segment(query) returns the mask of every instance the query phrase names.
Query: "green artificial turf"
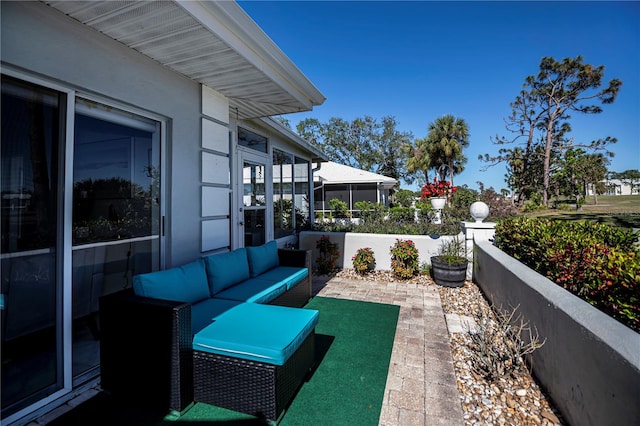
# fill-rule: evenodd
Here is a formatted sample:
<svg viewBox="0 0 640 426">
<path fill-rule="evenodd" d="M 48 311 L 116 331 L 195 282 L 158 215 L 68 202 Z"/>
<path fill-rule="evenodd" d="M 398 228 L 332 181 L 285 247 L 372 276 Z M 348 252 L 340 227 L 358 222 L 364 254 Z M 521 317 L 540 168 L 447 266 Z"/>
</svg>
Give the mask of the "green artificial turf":
<svg viewBox="0 0 640 426">
<path fill-rule="evenodd" d="M 309 381 L 304 384 L 283 418 L 281 425 L 332 425 L 343 424 L 378 425 L 399 311 L 399 306 L 317 297 L 309 303 L 308 308 L 320 310 L 320 320 L 316 330 L 320 350 L 330 344 L 320 364 Z"/>
<path fill-rule="evenodd" d="M 306 308 L 320 310 L 320 318 L 316 330 L 316 351 L 317 365 L 308 381 L 303 384 L 281 421 L 279 425 L 377 425 L 379 419 L 399 311 L 399 306 L 321 297 L 315 297 Z M 165 426 L 188 425 L 253 425 L 262 423 L 254 417 L 201 403 L 194 404 L 179 417 L 171 416 L 164 417 L 153 407 L 138 406 L 135 401 L 119 402 L 103 394 L 99 394 L 55 421 L 52 425 L 161 425 Z"/>
</svg>

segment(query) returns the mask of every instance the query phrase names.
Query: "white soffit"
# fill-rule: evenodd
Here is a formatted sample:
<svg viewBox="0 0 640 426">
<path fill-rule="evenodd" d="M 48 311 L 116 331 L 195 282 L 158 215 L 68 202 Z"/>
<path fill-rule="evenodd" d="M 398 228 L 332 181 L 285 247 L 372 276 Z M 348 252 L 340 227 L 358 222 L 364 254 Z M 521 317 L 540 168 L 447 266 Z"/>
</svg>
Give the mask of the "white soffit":
<svg viewBox="0 0 640 426">
<path fill-rule="evenodd" d="M 323 103 L 325 98 L 317 89 L 234 1 L 47 1 L 45 3 L 80 22 L 149 57 L 163 65 L 193 80 L 210 87 L 229 98 L 231 114 L 241 119 L 269 116 L 309 110 Z"/>
</svg>

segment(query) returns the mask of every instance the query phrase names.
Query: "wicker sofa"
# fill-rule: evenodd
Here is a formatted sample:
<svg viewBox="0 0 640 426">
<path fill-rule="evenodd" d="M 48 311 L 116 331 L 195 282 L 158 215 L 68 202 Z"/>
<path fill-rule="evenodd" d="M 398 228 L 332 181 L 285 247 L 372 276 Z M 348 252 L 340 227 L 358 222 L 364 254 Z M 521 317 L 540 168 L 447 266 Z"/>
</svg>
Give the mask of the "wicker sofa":
<svg viewBox="0 0 640 426">
<path fill-rule="evenodd" d="M 294 309 L 305 305 L 311 296 L 311 252 L 297 250 L 280 250 L 273 241 L 259 247 L 249 247 L 218 255 L 213 255 L 179 267 L 134 277 L 134 288 L 103 296 L 100 301 L 101 355 L 101 387 L 115 396 L 152 402 L 155 407 L 166 407 L 168 411 L 182 411 L 195 400 L 277 420 L 314 363 L 315 316 L 310 310 Z M 257 357 L 245 356 L 262 343 L 243 342 L 243 338 L 263 340 L 265 330 L 272 330 L 278 336 L 290 334 L 292 342 L 281 344 L 284 355 L 276 354 L 277 361 L 262 358 L 272 356 L 257 351 Z M 207 338 L 217 338 L 227 334 L 229 341 L 208 343 Z M 251 321 L 264 327 L 253 331 Z M 245 343 L 253 349 L 247 352 Z M 207 286 L 203 286 L 203 272 Z M 252 320 L 242 322 L 242 317 Z"/>
</svg>

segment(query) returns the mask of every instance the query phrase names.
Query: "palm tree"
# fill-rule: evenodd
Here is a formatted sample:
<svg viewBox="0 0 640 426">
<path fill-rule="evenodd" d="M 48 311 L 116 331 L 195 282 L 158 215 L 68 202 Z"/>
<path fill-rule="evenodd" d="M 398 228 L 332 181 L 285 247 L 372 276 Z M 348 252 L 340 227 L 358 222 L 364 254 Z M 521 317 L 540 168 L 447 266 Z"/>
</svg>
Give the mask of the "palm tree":
<svg viewBox="0 0 640 426">
<path fill-rule="evenodd" d="M 440 180 L 446 180 L 447 171 L 449 175 L 449 180 L 453 186 L 453 176 L 463 171 L 467 158 L 462 154 L 463 148 L 467 147 L 469 143 L 468 139 L 469 135 L 468 126 L 462 118 L 457 118 L 452 115 L 444 115 L 433 122 L 429 124 L 429 131 L 426 141 L 427 152 L 431 160 L 431 166 L 436 168 Z"/>
<path fill-rule="evenodd" d="M 431 158 L 427 151 L 427 142 L 426 138 L 415 140 L 415 146 L 410 144 L 404 145 L 404 150 L 407 155 L 407 170 L 412 173 L 416 172 L 420 172 L 424 173 L 425 182 L 429 182 L 429 170 L 431 167 Z"/>
</svg>

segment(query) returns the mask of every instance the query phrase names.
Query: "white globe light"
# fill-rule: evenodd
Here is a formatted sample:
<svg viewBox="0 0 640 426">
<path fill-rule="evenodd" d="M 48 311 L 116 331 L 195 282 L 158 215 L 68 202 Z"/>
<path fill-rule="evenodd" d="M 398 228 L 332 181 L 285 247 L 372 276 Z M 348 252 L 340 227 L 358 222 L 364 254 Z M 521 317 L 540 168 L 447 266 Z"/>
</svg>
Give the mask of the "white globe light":
<svg viewBox="0 0 640 426">
<path fill-rule="evenodd" d="M 489 208 L 487 204 L 480 201 L 478 201 L 473 203 L 470 207 L 470 215 L 474 218 L 476 222 L 482 222 L 489 214 Z"/>
</svg>

